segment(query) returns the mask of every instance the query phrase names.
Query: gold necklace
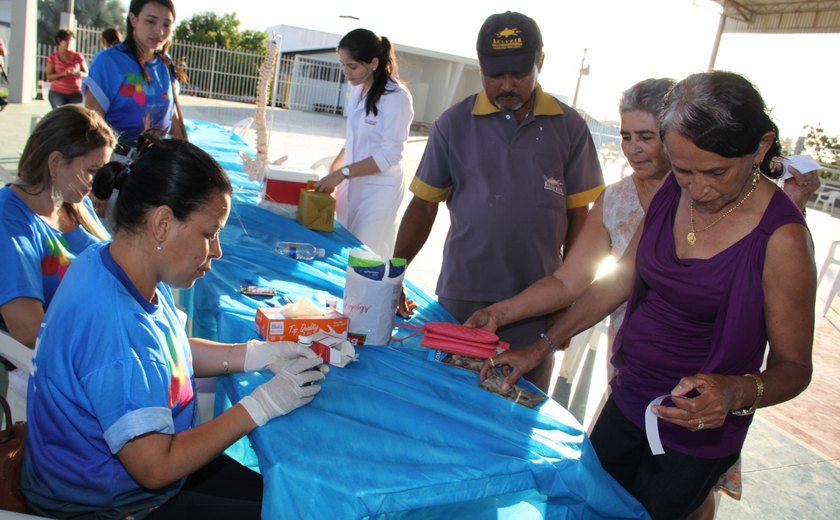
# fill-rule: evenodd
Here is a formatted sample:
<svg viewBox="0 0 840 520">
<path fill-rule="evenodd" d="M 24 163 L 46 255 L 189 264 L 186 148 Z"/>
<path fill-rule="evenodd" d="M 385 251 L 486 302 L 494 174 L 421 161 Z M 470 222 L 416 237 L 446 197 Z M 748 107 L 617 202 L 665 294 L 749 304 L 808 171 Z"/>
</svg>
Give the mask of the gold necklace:
<svg viewBox="0 0 840 520">
<path fill-rule="evenodd" d="M 739 207 L 742 203 L 748 199 L 755 190 L 757 186 L 755 182 L 749 192 L 738 202 L 731 208 L 710 224 L 704 228 L 699 230 L 695 230 L 695 225 L 693 212 L 694 204 L 694 200 L 690 199 L 690 219 L 691 231 L 687 233 L 686 238 L 689 245 L 692 246 L 697 242 L 696 234 L 708 230 Z"/>
</svg>

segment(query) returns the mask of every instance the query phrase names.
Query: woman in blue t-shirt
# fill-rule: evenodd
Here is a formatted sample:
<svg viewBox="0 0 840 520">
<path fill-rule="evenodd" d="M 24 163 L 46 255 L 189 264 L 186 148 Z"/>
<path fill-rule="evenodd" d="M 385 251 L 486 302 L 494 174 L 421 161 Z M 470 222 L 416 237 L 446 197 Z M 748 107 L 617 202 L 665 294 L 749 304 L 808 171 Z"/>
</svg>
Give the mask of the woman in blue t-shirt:
<svg viewBox="0 0 840 520">
<path fill-rule="evenodd" d="M 18 175 L 11 184 L 0 190 L 0 262 L 4 266 L 0 278 L 0 326 L 18 341 L 32 348 L 45 311 L 72 260 L 91 244 L 107 239 L 108 235 L 93 212 L 88 196 L 94 173 L 107 162 L 115 143 L 114 133 L 98 114 L 81 106 L 67 105 L 55 109 L 42 118 L 27 141 L 19 163 Z"/>
<path fill-rule="evenodd" d="M 231 184 L 218 163 L 196 146 L 178 139 L 140 139 L 138 158 L 128 165 L 111 161 L 97 173 L 93 183 L 94 194 L 105 200 L 117 189 L 112 242 L 91 246 L 78 258 L 60 286 L 40 330 L 29 385 L 27 449 L 24 460 L 21 488 L 31 512 L 53 518 L 260 518 L 262 482 L 258 474 L 222 455 L 223 450 L 258 426 L 310 402 L 320 390 L 322 360 L 312 350 L 295 343 L 250 342 L 226 345 L 186 336 L 183 317 L 177 312 L 170 287 L 189 288 L 210 270 L 212 262 L 222 255 L 219 236 L 231 210 Z M 208 377 L 269 368 L 275 375 L 221 415 L 199 426 L 193 377 Z"/>
<path fill-rule="evenodd" d="M 91 64 L 88 77 L 82 82 L 85 106 L 99 112 L 118 134 L 119 142 L 115 154 L 129 160 L 133 157 L 137 138 L 143 131 L 152 130 L 182 138 L 186 137 L 183 127 L 176 110 L 175 97 L 178 82 L 185 81 L 187 77 L 172 61 L 167 52 L 175 22 L 175 9 L 172 0 L 132 0 L 127 18 L 125 41 L 98 53 Z"/>
<path fill-rule="evenodd" d="M 94 173 L 107 161 L 115 142 L 115 135 L 99 115 L 78 105 L 67 105 L 55 109 L 42 118 L 28 139 L 20 160 L 18 175 L 11 184 L 0 190 L 0 266 L 0 333 L 7 333 L 27 347 L 34 348 L 37 333 L 46 309 L 71 262 L 87 247 L 109 237 L 97 218 L 87 196 Z M 8 373 L 9 387 L 6 394 L 16 416 L 22 416 L 27 390 L 27 374 L 8 361 L 0 358 Z"/>
</svg>

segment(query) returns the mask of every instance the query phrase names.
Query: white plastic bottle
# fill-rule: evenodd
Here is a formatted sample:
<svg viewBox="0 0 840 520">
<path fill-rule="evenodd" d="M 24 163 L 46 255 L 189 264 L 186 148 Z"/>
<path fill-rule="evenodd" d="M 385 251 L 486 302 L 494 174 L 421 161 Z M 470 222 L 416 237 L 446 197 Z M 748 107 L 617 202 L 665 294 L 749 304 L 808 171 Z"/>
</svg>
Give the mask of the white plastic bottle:
<svg viewBox="0 0 840 520">
<path fill-rule="evenodd" d="M 325 256 L 325 249 L 313 245 L 308 243 L 286 242 L 278 242 L 275 247 L 275 252 L 288 257 L 300 260 L 311 260 L 317 258 L 321 258 Z"/>
</svg>

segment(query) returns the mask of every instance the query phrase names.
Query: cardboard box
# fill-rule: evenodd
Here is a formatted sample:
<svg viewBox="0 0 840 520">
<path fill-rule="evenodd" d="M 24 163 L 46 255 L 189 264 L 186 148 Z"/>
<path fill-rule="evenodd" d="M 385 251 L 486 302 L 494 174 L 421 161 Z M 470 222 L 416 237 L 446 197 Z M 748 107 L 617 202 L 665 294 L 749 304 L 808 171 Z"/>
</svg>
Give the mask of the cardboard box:
<svg viewBox="0 0 840 520">
<path fill-rule="evenodd" d="M 300 193 L 299 204 L 297 210 L 297 221 L 309 229 L 332 232 L 334 229 L 334 220 L 336 204 L 335 200 L 330 194 L 307 189 L 303 189 Z"/>
<path fill-rule="evenodd" d="M 269 164 L 265 168 L 263 172 L 263 182 L 261 188 L 261 198 L 266 201 L 295 206 L 299 205 L 300 191 L 307 187 L 307 182 L 320 180 L 318 173 L 310 169 L 292 168 Z"/>
<path fill-rule="evenodd" d="M 322 358 L 325 362 L 338 367 L 344 367 L 349 363 L 358 359 L 355 350 L 351 344 L 345 339 L 322 332 L 320 332 L 308 337 L 312 344 L 311 349 Z"/>
<path fill-rule="evenodd" d="M 345 316 L 333 309 L 327 309 L 323 316 L 287 318 L 282 313 L 280 308 L 270 307 L 262 307 L 257 309 L 255 320 L 257 328 L 261 336 L 269 341 L 297 341 L 300 336 L 310 336 L 319 332 L 325 332 L 331 335 L 346 339 L 349 319 Z"/>
</svg>

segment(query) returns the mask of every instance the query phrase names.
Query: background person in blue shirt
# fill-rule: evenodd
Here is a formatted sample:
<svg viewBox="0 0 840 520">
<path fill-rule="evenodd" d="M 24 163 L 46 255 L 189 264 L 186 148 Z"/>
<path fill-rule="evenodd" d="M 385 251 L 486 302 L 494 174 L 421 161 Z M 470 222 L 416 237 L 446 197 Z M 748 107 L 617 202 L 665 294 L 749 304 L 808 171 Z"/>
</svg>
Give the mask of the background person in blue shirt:
<svg viewBox="0 0 840 520">
<path fill-rule="evenodd" d="M 126 40 L 98 53 L 91 64 L 88 77 L 83 80 L 83 92 L 85 106 L 99 112 L 118 134 L 120 140 L 115 154 L 132 160 L 137 137 L 146 130 L 154 130 L 162 134 L 170 133 L 177 137 L 186 138 L 175 109 L 175 99 L 178 82 L 186 79 L 186 75 L 175 66 L 168 54 L 171 36 L 175 26 L 175 9 L 172 0 L 132 0 L 126 22 Z"/>
<path fill-rule="evenodd" d="M 276 344 L 253 341 L 243 344 L 221 344 L 187 337 L 169 286 L 187 288 L 211 269 L 212 261 L 222 255 L 218 237 L 230 213 L 231 185 L 223 170 L 210 156 L 193 145 L 177 139 L 141 141 L 138 157 L 130 166 L 111 161 L 94 178 L 94 192 L 104 200 L 117 188 L 113 241 L 88 247 L 68 272 L 47 313 L 39 335 L 29 386 L 27 445 L 21 486 L 30 511 L 43 516 L 82 518 L 260 518 L 262 483 L 258 474 L 221 455 L 222 451 L 254 428 L 307 403 L 319 392 L 322 378 L 321 359 L 313 351 L 295 344 Z M 269 367 L 275 375 L 219 417 L 198 426 L 193 378 Z"/>
</svg>

